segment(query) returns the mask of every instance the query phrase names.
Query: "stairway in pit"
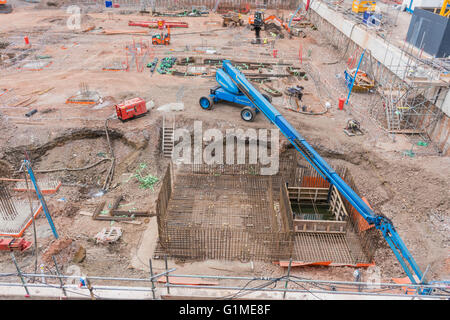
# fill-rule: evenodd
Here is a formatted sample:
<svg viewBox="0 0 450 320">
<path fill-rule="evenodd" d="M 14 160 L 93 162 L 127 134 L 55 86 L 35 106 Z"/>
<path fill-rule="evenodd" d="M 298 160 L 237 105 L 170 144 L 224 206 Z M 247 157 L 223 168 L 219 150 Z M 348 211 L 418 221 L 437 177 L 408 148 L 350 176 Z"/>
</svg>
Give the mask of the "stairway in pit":
<svg viewBox="0 0 450 320">
<path fill-rule="evenodd" d="M 170 117 L 168 121 L 164 115 L 163 120 L 162 142 L 162 152 L 165 158 L 172 158 L 174 146 L 174 142 L 175 120 L 175 116 Z"/>
</svg>

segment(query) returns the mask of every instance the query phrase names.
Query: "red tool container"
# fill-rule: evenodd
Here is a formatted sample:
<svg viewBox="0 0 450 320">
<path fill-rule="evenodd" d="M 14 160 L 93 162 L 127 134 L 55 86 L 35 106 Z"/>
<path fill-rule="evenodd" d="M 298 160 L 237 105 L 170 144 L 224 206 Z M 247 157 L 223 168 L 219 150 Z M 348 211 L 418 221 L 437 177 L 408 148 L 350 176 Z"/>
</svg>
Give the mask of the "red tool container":
<svg viewBox="0 0 450 320">
<path fill-rule="evenodd" d="M 115 105 L 116 112 L 119 119 L 123 121 L 131 119 L 145 115 L 147 113 L 146 102 L 146 101 L 140 98 L 133 98 L 135 99 L 128 100 L 123 102 L 123 103 Z"/>
</svg>

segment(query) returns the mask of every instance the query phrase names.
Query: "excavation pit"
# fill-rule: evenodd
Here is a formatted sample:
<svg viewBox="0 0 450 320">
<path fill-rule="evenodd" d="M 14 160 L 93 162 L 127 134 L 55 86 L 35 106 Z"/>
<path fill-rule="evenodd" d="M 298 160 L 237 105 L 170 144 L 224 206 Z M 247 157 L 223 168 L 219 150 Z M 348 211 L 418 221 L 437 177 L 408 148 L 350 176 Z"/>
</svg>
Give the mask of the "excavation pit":
<svg viewBox="0 0 450 320">
<path fill-rule="evenodd" d="M 31 210 L 34 218 L 42 211 L 42 207 L 39 201 L 35 200 L 31 201 L 31 209 L 30 206 L 30 202 L 26 200 L 15 199 L 11 197 L 7 189 L 0 186 L 0 236 L 17 237 L 21 237 L 24 232 L 32 222 Z"/>
<path fill-rule="evenodd" d="M 248 261 L 252 260 L 269 261 L 285 261 L 291 258 L 297 263 L 308 264 L 366 266 L 371 264 L 376 248 L 374 239 L 379 236 L 374 228 L 360 225 L 360 216 L 346 200 L 342 198 L 337 189 L 330 185 L 310 168 L 293 167 L 288 165 L 281 165 L 280 173 L 273 176 L 256 175 L 255 166 L 181 166 L 173 178 L 171 168 L 166 172 L 157 203 L 157 210 L 159 239 L 154 258 L 158 259 L 165 255 L 182 260 L 204 260 L 208 259 Z M 348 171 L 343 168 L 339 172 L 353 185 Z"/>
</svg>

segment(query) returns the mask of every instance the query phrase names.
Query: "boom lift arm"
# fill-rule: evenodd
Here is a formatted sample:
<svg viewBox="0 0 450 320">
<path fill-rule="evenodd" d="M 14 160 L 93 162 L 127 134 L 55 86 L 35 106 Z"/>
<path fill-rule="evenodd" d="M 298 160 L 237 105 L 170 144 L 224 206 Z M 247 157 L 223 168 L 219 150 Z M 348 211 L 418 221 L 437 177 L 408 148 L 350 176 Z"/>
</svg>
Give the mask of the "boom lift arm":
<svg viewBox="0 0 450 320">
<path fill-rule="evenodd" d="M 271 123 L 275 124 L 283 134 L 297 150 L 317 171 L 326 180 L 337 188 L 340 192 L 353 206 L 369 224 L 373 224 L 376 229 L 380 230 L 386 240 L 406 273 L 412 284 L 417 284 L 424 281 L 423 274 L 389 219 L 383 215 L 376 215 L 372 210 L 346 183 L 292 126 L 270 102 L 259 93 L 240 71 L 233 67 L 229 60 L 223 60 L 223 71 L 237 87 Z M 421 293 L 426 293 L 424 289 Z"/>
</svg>

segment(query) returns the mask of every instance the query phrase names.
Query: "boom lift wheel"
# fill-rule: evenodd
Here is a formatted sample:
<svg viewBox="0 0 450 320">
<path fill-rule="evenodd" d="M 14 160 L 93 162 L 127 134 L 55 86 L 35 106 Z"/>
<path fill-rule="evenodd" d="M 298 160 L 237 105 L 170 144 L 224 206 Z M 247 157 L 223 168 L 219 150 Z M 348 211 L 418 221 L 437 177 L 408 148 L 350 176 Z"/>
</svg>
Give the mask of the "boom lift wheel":
<svg viewBox="0 0 450 320">
<path fill-rule="evenodd" d="M 213 105 L 213 100 L 208 97 L 201 97 L 199 101 L 200 106 L 204 109 L 207 110 L 208 110 L 212 109 Z"/>
<path fill-rule="evenodd" d="M 244 121 L 248 121 L 250 122 L 254 120 L 256 116 L 256 113 L 254 109 L 250 107 L 244 107 L 241 111 L 241 117 Z"/>
</svg>

